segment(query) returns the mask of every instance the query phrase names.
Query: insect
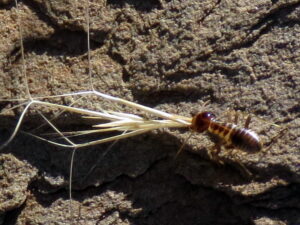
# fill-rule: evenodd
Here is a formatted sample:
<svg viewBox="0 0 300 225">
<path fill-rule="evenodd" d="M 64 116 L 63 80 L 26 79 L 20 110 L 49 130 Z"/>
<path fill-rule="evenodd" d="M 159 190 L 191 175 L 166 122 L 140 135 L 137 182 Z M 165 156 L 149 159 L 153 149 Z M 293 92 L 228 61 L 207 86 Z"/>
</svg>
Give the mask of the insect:
<svg viewBox="0 0 300 225">
<path fill-rule="evenodd" d="M 266 152 L 275 142 L 275 140 L 284 135 L 287 128 L 283 128 L 279 133 L 270 139 L 270 144 L 266 147 L 264 146 L 257 133 L 248 128 L 251 120 L 250 113 L 246 118 L 244 126 L 240 127 L 237 125 L 238 121 L 238 116 L 240 112 L 235 112 L 234 121 L 229 120 L 228 123 L 218 121 L 215 115 L 211 112 L 205 111 L 195 114 L 191 121 L 190 129 L 195 132 L 200 133 L 206 132 L 212 141 L 215 143 L 208 153 L 211 159 L 216 161 L 221 164 L 224 164 L 222 160 L 220 159 L 219 154 L 223 148 L 230 151 L 226 152 L 226 155 L 233 157 L 235 162 L 237 162 L 241 167 L 243 171 L 241 172 L 246 172 L 246 176 L 252 176 L 252 174 L 240 161 L 238 156 L 238 152 L 233 150 L 239 150 L 245 153 L 252 154 L 260 152 Z M 270 123 L 262 119 L 256 118 L 270 124 L 271 126 L 280 127 L 278 124 Z M 183 145 L 178 152 L 177 155 L 183 150 Z"/>
<path fill-rule="evenodd" d="M 204 111 L 198 113 L 192 117 L 190 127 L 191 131 L 202 133 L 206 132 L 211 140 L 211 141 L 215 143 L 213 147 L 208 151 L 210 158 L 222 164 L 224 163 L 219 157 L 222 147 L 232 150 L 226 153 L 231 156 L 234 156 L 234 149 L 237 149 L 247 153 L 258 153 L 263 149 L 263 145 L 258 136 L 255 132 L 249 129 L 250 120 L 252 116 L 248 115 L 245 124 L 243 128 L 237 126 L 238 118 L 238 112 L 235 112 L 235 118 L 232 123 L 228 122 L 229 123 L 221 122 L 216 120 L 216 116 L 212 112 Z M 177 153 L 176 157 L 181 153 L 186 142 L 189 138 L 191 134 L 186 140 Z M 241 164 L 237 158 L 235 160 L 242 166 L 244 171 L 246 171 L 248 175 L 252 174 Z M 271 124 L 276 126 L 276 124 Z"/>
<path fill-rule="evenodd" d="M 259 152 L 262 148 L 262 144 L 259 139 L 258 135 L 256 133 L 249 129 L 250 120 L 251 116 L 248 116 L 245 123 L 244 128 L 240 128 L 236 125 L 237 121 L 237 115 L 235 120 L 235 124 L 231 123 L 222 123 L 217 121 L 215 115 L 210 112 L 201 112 L 194 116 L 192 120 L 191 129 L 197 132 L 201 133 L 207 130 L 212 140 L 216 141 L 217 155 L 221 149 L 221 144 L 228 148 L 235 148 L 239 149 L 248 153 L 254 153 Z"/>
</svg>

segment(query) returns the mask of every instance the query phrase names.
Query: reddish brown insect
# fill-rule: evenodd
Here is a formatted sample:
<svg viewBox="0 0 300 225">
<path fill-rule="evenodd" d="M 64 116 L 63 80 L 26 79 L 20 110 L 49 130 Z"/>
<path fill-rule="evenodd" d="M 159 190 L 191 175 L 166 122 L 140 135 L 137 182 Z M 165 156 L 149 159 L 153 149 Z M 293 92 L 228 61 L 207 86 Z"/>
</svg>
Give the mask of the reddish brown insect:
<svg viewBox="0 0 300 225">
<path fill-rule="evenodd" d="M 225 146 L 227 148 L 236 148 L 248 153 L 254 153 L 258 152 L 262 149 L 262 145 L 257 134 L 248 128 L 250 121 L 250 115 L 246 120 L 244 128 L 240 128 L 236 125 L 232 123 L 226 123 L 218 122 L 214 114 L 210 112 L 201 112 L 194 116 L 190 127 L 192 130 L 201 133 L 207 131 L 209 135 L 216 144 L 215 147 L 217 149 L 216 156 L 220 152 L 221 146 Z M 237 123 L 237 113 L 235 119 L 235 123 Z"/>
</svg>

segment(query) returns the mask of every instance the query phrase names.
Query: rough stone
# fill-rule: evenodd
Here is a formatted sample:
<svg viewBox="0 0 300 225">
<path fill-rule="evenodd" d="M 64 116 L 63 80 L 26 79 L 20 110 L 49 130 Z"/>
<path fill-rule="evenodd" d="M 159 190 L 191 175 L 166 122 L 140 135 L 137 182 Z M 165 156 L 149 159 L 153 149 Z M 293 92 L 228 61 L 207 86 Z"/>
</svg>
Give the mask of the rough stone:
<svg viewBox="0 0 300 225">
<path fill-rule="evenodd" d="M 203 103 L 209 99 L 210 103 L 205 109 L 213 112 L 222 120 L 226 120 L 226 110 L 237 110 L 254 114 L 250 127 L 260 135 L 266 147 L 272 144 L 268 151 L 250 155 L 237 153 L 242 164 L 254 175 L 247 177 L 235 159 L 222 150 L 223 166 L 209 159 L 208 150 L 213 144 L 205 135 L 197 134 L 188 140 L 182 154 L 174 160 L 177 151 L 189 134 L 189 130 L 163 130 L 120 141 L 105 155 L 108 144 L 76 150 L 73 173 L 71 210 L 69 192 L 69 175 L 72 150 L 60 148 L 38 140 L 20 132 L 14 140 L 0 152 L 0 224 L 215 224 L 300 224 L 300 218 L 300 165 L 300 75 L 300 2 L 295 0 L 261 1 L 208 1 L 174 0 L 122 1 L 108 0 L 89 3 L 91 50 L 91 70 L 93 85 L 96 90 L 172 113 L 188 116 L 193 112 L 203 110 Z M 86 11 L 87 1 L 73 1 L 36 0 L 19 2 L 18 11 L 12 2 L 0 6 L 0 144 L 7 140 L 24 107 L 10 108 L 28 100 L 23 67 L 18 18 L 20 20 L 24 48 L 25 68 L 30 92 L 33 97 L 54 95 L 91 90 L 88 68 Z M 62 113 L 57 109 L 37 105 L 30 108 L 21 127 L 22 131 L 38 134 L 48 134 L 53 132 L 41 117 L 40 112 L 55 123 L 60 130 L 91 129 L 92 122 L 72 113 Z M 117 107 L 94 96 L 74 97 L 51 98 L 47 101 L 90 109 Z M 287 128 L 283 135 L 271 141 L 283 128 Z M 119 106 L 119 110 L 133 112 L 127 107 Z M 242 127 L 245 114 L 241 114 L 239 123 Z M 271 124 L 276 123 L 282 127 L 276 127 Z M 90 140 L 82 137 L 81 142 Z"/>
</svg>

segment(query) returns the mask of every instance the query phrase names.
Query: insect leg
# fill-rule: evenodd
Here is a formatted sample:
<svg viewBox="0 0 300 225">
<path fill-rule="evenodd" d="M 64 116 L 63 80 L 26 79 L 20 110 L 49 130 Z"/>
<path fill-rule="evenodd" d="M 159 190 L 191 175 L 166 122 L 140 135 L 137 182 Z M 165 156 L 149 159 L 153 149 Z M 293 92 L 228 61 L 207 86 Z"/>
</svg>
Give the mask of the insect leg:
<svg viewBox="0 0 300 225">
<path fill-rule="evenodd" d="M 216 143 L 208 152 L 208 154 L 211 160 L 212 160 L 222 165 L 224 165 L 224 163 L 219 156 L 219 154 L 221 150 L 221 145 L 220 143 Z"/>
<path fill-rule="evenodd" d="M 249 128 L 249 125 L 251 120 L 251 116 L 250 113 L 246 119 L 244 127 L 247 129 Z"/>
<path fill-rule="evenodd" d="M 234 124 L 237 124 L 238 122 L 238 118 L 239 114 L 238 116 L 239 112 L 237 111 L 235 111 L 234 120 Z"/>
<path fill-rule="evenodd" d="M 183 150 L 187 142 L 191 137 L 193 134 L 192 132 L 184 141 L 183 143 L 177 152 L 175 156 L 175 160 Z"/>
<path fill-rule="evenodd" d="M 235 164 L 236 162 L 236 168 L 237 166 L 239 171 L 240 169 L 240 172 L 248 178 L 248 177 L 252 177 L 253 174 L 249 171 L 245 165 L 240 161 L 240 157 L 238 155 L 240 152 L 233 148 L 227 153 L 227 157 L 228 155 Z"/>
<path fill-rule="evenodd" d="M 225 113 L 225 117 L 227 117 L 227 121 L 228 123 L 232 123 L 233 121 L 232 122 L 233 111 L 231 110 L 227 110 Z"/>
<path fill-rule="evenodd" d="M 228 123 L 232 123 L 236 124 L 238 123 L 239 113 L 238 111 L 232 110 L 228 110 L 225 115 L 227 116 L 227 119 Z"/>
<path fill-rule="evenodd" d="M 240 160 L 237 156 L 236 158 L 234 154 L 234 158 L 233 156 L 235 162 L 238 164 L 239 168 L 240 171 L 245 175 L 247 176 L 245 177 L 252 177 L 253 175 L 247 168 Z"/>
<path fill-rule="evenodd" d="M 269 142 L 268 146 L 263 149 L 263 152 L 266 152 L 273 146 L 274 142 L 275 144 L 277 140 L 286 134 L 286 132 L 288 129 L 287 125 L 286 127 L 285 127 L 281 130 L 280 130 L 278 134 L 272 137 Z"/>
<path fill-rule="evenodd" d="M 246 119 L 244 127 L 247 129 L 249 128 L 249 125 L 251 121 L 251 116 L 252 115 L 248 114 Z M 240 114 L 242 113 L 239 111 L 233 111 L 234 113 L 234 124 L 237 124 L 238 122 L 239 114 Z M 244 114 L 245 117 L 245 113 L 242 114 L 242 115 Z"/>
</svg>

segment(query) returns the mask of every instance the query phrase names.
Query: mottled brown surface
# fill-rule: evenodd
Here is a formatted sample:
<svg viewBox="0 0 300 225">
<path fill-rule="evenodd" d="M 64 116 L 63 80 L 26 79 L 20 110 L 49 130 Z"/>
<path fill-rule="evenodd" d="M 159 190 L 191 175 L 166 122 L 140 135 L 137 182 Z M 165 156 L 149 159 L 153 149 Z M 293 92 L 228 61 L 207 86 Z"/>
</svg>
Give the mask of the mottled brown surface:
<svg viewBox="0 0 300 225">
<path fill-rule="evenodd" d="M 72 215 L 69 210 L 68 182 L 71 151 L 53 146 L 20 133 L 15 140 L 0 152 L 0 224 L 179 224 L 300 224 L 300 24 L 300 1 L 175 1 L 156 0 L 140 1 L 101 0 L 90 3 L 91 59 L 95 89 L 175 114 L 186 115 L 200 110 L 204 101 L 211 100 L 207 108 L 223 119 L 226 109 L 240 110 L 254 113 L 259 117 L 288 128 L 286 133 L 265 153 L 241 156 L 241 161 L 254 174 L 252 178 L 246 178 L 238 164 L 223 152 L 225 165 L 218 165 L 210 160 L 206 151 L 212 144 L 204 135 L 194 135 L 188 142 L 183 153 L 174 161 L 174 155 L 190 132 L 182 130 L 168 130 L 154 132 L 119 142 L 103 158 L 102 154 L 109 144 L 76 150 L 74 167 Z M 35 0 L 20 2 L 18 12 L 12 1 L 0 1 L 0 88 L 1 98 L 15 99 L 27 98 L 22 66 L 17 18 L 21 18 L 25 55 L 26 71 L 32 96 L 54 95 L 90 89 L 87 68 L 85 1 L 74 1 Z M 22 109 L 11 110 L 0 113 L 0 138 L 1 144 L 7 139 Z M 42 122 L 38 110 L 50 118 L 57 110 L 34 106 L 28 113 L 22 129 L 34 128 Z M 281 130 L 255 118 L 249 126 L 260 134 L 266 145 L 270 144 L 270 138 Z M 71 130 L 82 126 L 78 116 L 68 114 L 60 117 L 55 124 L 61 128 Z M 83 108 L 110 107 L 109 103 L 91 97 L 77 102 Z M 0 101 L 0 109 L 8 108 L 17 104 Z M 73 100 L 68 98 L 55 102 L 67 104 Z"/>
</svg>

